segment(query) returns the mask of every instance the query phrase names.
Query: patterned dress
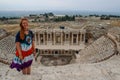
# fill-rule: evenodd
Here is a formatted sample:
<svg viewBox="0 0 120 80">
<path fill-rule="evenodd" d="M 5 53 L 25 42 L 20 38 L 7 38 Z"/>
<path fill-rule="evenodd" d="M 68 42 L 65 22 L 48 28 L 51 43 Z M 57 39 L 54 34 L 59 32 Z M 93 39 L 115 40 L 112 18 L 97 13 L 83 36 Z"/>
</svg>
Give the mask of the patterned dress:
<svg viewBox="0 0 120 80">
<path fill-rule="evenodd" d="M 16 68 L 18 72 L 19 71 L 20 71 L 25 68 L 31 66 L 33 59 L 33 48 L 32 43 L 33 39 L 34 35 L 33 37 L 33 32 L 29 30 L 29 34 L 25 35 L 25 36 L 24 40 L 21 40 L 20 37 L 20 32 L 17 33 L 15 42 L 20 42 L 21 50 L 23 58 L 23 60 L 20 60 L 18 51 L 16 49 L 16 54 L 12 61 L 11 66 L 10 64 L 10 68 L 13 68 L 11 69 Z"/>
</svg>

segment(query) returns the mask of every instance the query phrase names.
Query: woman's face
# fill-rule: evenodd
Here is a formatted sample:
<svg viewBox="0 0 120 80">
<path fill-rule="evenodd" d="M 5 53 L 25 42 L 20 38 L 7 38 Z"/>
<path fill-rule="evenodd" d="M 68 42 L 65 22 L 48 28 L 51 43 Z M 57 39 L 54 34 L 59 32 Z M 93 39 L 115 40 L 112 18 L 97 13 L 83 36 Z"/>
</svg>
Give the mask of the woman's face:
<svg viewBox="0 0 120 80">
<path fill-rule="evenodd" d="M 23 30 L 28 30 L 28 21 L 27 20 L 23 20 L 22 23 L 22 27 L 25 29 Z"/>
</svg>

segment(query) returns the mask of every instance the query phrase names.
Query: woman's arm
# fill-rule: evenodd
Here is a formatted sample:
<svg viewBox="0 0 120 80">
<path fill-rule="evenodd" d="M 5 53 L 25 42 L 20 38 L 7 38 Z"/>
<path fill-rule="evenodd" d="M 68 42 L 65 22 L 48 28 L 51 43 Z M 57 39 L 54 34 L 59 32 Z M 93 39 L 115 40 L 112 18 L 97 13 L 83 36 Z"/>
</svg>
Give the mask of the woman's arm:
<svg viewBox="0 0 120 80">
<path fill-rule="evenodd" d="M 34 56 L 36 56 L 36 52 L 35 45 L 35 41 L 33 39 L 32 44 L 33 48 L 33 52 Z"/>
<path fill-rule="evenodd" d="M 16 42 L 16 47 L 19 54 L 19 57 L 22 61 L 23 58 L 20 45 L 20 42 Z"/>
</svg>

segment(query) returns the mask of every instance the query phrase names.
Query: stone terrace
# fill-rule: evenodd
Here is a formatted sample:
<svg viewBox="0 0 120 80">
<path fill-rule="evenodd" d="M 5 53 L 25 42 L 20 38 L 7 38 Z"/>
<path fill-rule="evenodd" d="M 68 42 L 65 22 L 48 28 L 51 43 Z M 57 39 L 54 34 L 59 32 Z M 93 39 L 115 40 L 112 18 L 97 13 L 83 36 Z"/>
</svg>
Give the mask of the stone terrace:
<svg viewBox="0 0 120 80">
<path fill-rule="evenodd" d="M 7 60 L 10 60 L 14 57 L 12 57 L 15 52 L 15 41 L 13 40 L 15 40 L 14 36 L 10 36 L 6 37 L 1 40 L 0 41 L 0 58 Z"/>
<path fill-rule="evenodd" d="M 80 52 L 78 56 L 77 57 L 77 62 L 87 63 L 91 63 L 98 62 L 110 57 L 110 56 L 114 55 L 114 54 L 116 50 L 114 42 L 111 41 L 108 37 L 104 36 L 103 36 L 97 40 L 92 44 L 87 47 L 81 51 Z"/>
</svg>

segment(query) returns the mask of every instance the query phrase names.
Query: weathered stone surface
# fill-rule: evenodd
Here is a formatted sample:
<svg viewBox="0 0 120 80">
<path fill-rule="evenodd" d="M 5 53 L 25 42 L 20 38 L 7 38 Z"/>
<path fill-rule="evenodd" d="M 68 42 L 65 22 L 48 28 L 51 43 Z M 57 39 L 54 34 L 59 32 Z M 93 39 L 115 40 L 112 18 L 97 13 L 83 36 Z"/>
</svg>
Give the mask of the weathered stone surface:
<svg viewBox="0 0 120 80">
<path fill-rule="evenodd" d="M 0 38 L 1 38 L 7 35 L 7 33 L 4 29 L 0 29 Z"/>
<path fill-rule="evenodd" d="M 10 66 L 5 65 L 0 63 L 0 79 L 3 80 L 17 80 L 15 79 L 20 80 L 119 80 L 120 78 L 120 67 L 119 69 L 120 63 L 120 56 L 113 56 L 113 57 L 108 60 L 107 60 L 103 62 L 91 64 L 81 64 L 79 63 L 71 64 L 63 66 L 52 66 L 48 67 L 42 66 L 42 65 L 35 62 L 34 61 L 32 67 L 32 71 L 31 75 L 22 75 L 22 73 L 20 72 L 18 72 L 14 69 L 11 70 L 9 67 Z"/>
<path fill-rule="evenodd" d="M 76 59 L 77 62 L 86 63 L 91 63 L 98 62 L 110 57 L 115 54 L 116 50 L 115 43 L 108 38 L 109 37 L 103 36 L 97 40 L 92 44 L 87 47 L 81 51 L 80 52 L 78 56 L 77 57 L 77 61 Z"/>
<path fill-rule="evenodd" d="M 32 68 L 32 72 L 31 75 L 22 75 L 22 73 L 21 72 L 17 72 L 15 69 L 11 69 L 10 70 L 9 65 L 7 65 L 0 63 L 0 80 L 35 80 L 120 80 L 120 55 L 116 56 L 116 55 L 113 56 L 116 50 L 115 44 L 109 37 L 103 36 L 101 37 L 93 43 L 80 52 L 81 53 L 77 55 L 77 59 L 76 62 L 78 63 L 73 63 L 68 65 L 60 66 L 47 66 L 49 67 L 44 66 L 37 62 L 33 62 Z M 2 53 L 2 50 L 4 50 L 5 55 L 3 54 L 0 54 L 0 57 L 3 56 L 3 58 L 10 60 L 7 58 L 12 58 L 12 55 L 8 55 L 6 49 L 10 50 L 6 47 L 10 46 L 9 47 L 13 48 L 13 44 L 11 44 L 4 47 L 0 47 Z M 10 43 L 14 39 L 10 37 L 7 38 L 5 38 L 5 40 L 6 42 L 5 42 L 1 40 L 0 44 L 3 45 L 8 44 L 6 43 L 8 42 Z M 97 62 L 105 59 L 108 58 L 110 59 L 106 60 L 102 62 L 97 63 L 93 63 L 93 62 Z M 10 39 L 11 39 L 11 41 L 7 41 L 8 40 L 8 38 Z M 119 46 L 118 44 L 117 47 Z M 110 58 L 108 57 L 112 57 Z"/>
<path fill-rule="evenodd" d="M 7 60 L 12 60 L 13 57 L 15 52 L 15 40 L 14 36 L 9 36 L 7 37 L 6 37 L 1 40 L 0 41 L 0 58 Z"/>
</svg>

